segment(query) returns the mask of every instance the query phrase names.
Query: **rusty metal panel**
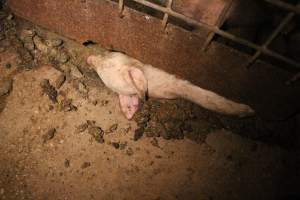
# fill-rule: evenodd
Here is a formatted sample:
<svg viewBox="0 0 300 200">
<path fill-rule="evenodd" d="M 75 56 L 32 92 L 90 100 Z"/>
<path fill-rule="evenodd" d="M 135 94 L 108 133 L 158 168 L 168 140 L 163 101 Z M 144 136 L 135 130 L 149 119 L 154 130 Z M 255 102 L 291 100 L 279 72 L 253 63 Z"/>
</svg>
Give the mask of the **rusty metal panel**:
<svg viewBox="0 0 300 200">
<path fill-rule="evenodd" d="M 215 25 L 219 22 L 219 18 L 222 14 L 222 12 L 230 1 L 228 0 L 200 0 L 196 1 L 192 0 L 175 0 L 173 4 L 173 9 L 178 12 L 190 17 L 198 21 L 201 21 L 210 25 Z"/>
<path fill-rule="evenodd" d="M 106 48 L 122 51 L 132 56 L 145 62 L 182 76 L 186 78 L 191 78 L 190 73 L 194 74 L 198 71 L 200 51 L 204 39 L 189 32 L 171 25 L 167 27 L 165 32 L 159 19 L 149 16 L 143 14 L 125 7 L 123 13 L 124 17 L 120 18 L 118 12 L 118 4 L 109 1 L 81 0 L 66 0 L 62 1 L 44 0 L 10 0 L 9 4 L 16 14 L 37 24 L 57 32 L 80 42 L 91 40 L 97 42 Z"/>
</svg>

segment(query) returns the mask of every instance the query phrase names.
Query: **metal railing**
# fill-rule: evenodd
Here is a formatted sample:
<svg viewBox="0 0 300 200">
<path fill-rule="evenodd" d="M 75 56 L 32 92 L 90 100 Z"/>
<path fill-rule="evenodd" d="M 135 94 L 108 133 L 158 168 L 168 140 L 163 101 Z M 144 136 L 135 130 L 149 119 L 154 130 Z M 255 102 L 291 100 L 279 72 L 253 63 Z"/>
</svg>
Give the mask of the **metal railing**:
<svg viewBox="0 0 300 200">
<path fill-rule="evenodd" d="M 243 45 L 257 51 L 252 57 L 246 64 L 248 67 L 254 63 L 262 54 L 264 54 L 277 59 L 299 69 L 300 69 L 300 63 L 292 59 L 278 53 L 268 48 L 269 44 L 276 38 L 285 27 L 293 18 L 296 14 L 300 14 L 300 3 L 296 6 L 283 2 L 280 0 L 263 0 L 269 3 L 290 12 L 281 22 L 278 26 L 271 34 L 267 39 L 266 42 L 261 45 L 255 43 L 235 35 L 220 29 L 220 26 L 224 23 L 225 16 L 229 9 L 229 6 L 224 9 L 219 20 L 217 21 L 216 25 L 210 25 L 204 22 L 193 19 L 175 11 L 172 8 L 173 0 L 167 0 L 166 6 L 162 6 L 145 0 L 132 0 L 135 2 L 151 8 L 164 14 L 162 22 L 163 29 L 167 27 L 169 16 L 171 16 L 181 20 L 191 25 L 209 30 L 211 32 L 208 36 L 203 46 L 203 50 L 206 50 L 213 38 L 215 34 L 230 40 L 236 43 Z M 121 17 L 124 7 L 124 0 L 119 0 L 119 12 Z"/>
</svg>

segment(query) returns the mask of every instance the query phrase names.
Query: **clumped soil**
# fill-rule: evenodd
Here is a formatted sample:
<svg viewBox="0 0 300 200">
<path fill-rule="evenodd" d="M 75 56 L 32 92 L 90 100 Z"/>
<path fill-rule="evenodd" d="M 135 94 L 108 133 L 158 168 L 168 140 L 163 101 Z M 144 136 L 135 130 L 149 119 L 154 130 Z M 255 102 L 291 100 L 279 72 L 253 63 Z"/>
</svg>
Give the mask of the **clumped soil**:
<svg viewBox="0 0 300 200">
<path fill-rule="evenodd" d="M 216 114 L 184 100 L 157 100 L 151 99 L 145 102 L 132 121 L 127 121 L 119 109 L 117 96 L 106 88 L 93 70 L 86 65 L 85 58 L 92 53 L 101 54 L 104 50 L 95 45 L 86 47 L 17 18 L 7 11 L 0 11 L 0 122 L 0 199 L 272 199 L 289 195 L 299 195 L 295 186 L 299 185 L 299 154 L 297 150 L 290 152 L 284 147 L 298 144 L 294 134 L 299 130 L 299 119 L 294 118 L 268 123 L 258 117 L 245 119 L 237 119 Z M 288 127 L 288 136 L 276 133 L 283 128 Z"/>
<path fill-rule="evenodd" d="M 183 100 L 156 100 L 152 99 L 144 103 L 144 104 L 139 113 L 134 118 L 139 128 L 135 130 L 134 140 L 137 140 L 143 136 L 152 137 L 161 137 L 165 139 L 180 139 L 187 138 L 199 143 L 204 142 L 207 135 L 210 133 L 220 129 L 227 130 L 244 137 L 265 142 L 271 144 L 276 144 L 289 149 L 297 149 L 299 143 L 300 123 L 299 125 L 300 116 L 296 114 L 284 119 L 272 120 L 268 120 L 261 118 L 258 116 L 243 119 L 216 114 L 202 108 L 190 102 Z"/>
</svg>

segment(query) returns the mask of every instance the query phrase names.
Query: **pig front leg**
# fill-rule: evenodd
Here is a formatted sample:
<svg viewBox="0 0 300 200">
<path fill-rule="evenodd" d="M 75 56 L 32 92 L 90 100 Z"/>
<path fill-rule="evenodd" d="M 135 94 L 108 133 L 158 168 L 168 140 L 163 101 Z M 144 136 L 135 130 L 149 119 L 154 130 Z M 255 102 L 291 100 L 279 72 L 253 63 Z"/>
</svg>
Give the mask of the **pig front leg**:
<svg viewBox="0 0 300 200">
<path fill-rule="evenodd" d="M 132 118 L 137 110 L 139 109 L 139 99 L 138 95 L 125 95 L 119 94 L 120 106 L 122 112 L 123 112 L 125 116 L 128 120 L 132 119 Z"/>
</svg>

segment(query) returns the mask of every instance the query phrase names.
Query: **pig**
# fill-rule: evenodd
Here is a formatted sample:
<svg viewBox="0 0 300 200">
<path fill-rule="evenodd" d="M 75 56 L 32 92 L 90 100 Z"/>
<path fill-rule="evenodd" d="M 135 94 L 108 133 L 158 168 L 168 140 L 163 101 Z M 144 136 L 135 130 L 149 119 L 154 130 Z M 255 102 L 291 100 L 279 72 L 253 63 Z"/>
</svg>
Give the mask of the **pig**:
<svg viewBox="0 0 300 200">
<path fill-rule="evenodd" d="M 95 70 L 106 86 L 119 95 L 120 107 L 126 118 L 130 120 L 138 110 L 140 105 L 140 101 L 144 100 L 148 97 L 164 99 L 170 99 L 183 98 L 193 102 L 207 109 L 220 113 L 230 115 L 235 115 L 241 117 L 250 116 L 254 114 L 254 110 L 247 105 L 234 102 L 223 97 L 211 91 L 199 87 L 186 80 L 179 79 L 176 76 L 154 67 L 148 64 L 144 64 L 137 60 L 119 52 L 111 52 L 101 55 L 92 55 L 87 58 L 87 63 Z"/>
</svg>

